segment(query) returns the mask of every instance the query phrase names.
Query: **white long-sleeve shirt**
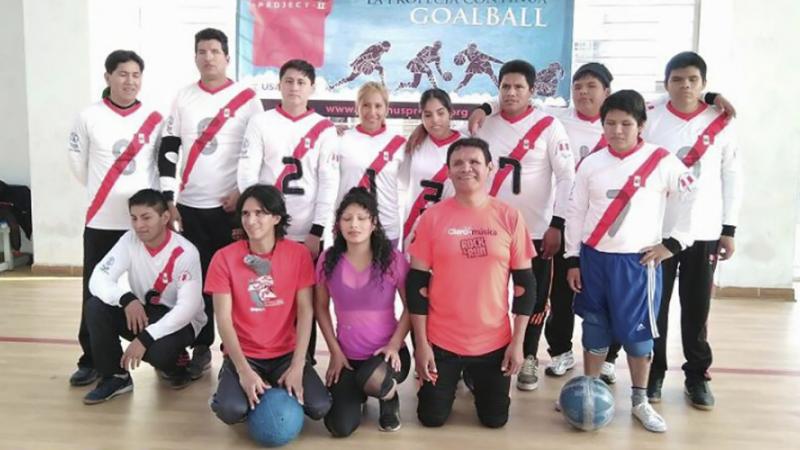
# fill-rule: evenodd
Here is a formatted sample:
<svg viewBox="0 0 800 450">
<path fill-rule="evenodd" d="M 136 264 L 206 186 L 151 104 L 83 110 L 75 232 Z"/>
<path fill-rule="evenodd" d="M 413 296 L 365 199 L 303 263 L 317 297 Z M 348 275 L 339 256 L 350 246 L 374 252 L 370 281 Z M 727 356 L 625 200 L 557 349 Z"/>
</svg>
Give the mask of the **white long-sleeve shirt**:
<svg viewBox="0 0 800 450">
<path fill-rule="evenodd" d="M 159 185 L 156 161 L 156 142 L 163 121 L 161 115 L 139 103 L 127 109 L 120 109 L 108 100 L 104 99 L 84 109 L 75 121 L 69 138 L 68 151 L 69 166 L 74 176 L 87 190 L 90 212 L 86 226 L 90 228 L 108 230 L 124 230 L 131 227 L 127 199 L 141 189 L 150 188 L 158 189 Z M 126 151 L 135 138 L 140 147 L 134 158 L 115 176 L 108 176 L 117 161 Z"/>
<path fill-rule="evenodd" d="M 638 147 L 629 153 L 622 155 L 607 147 L 586 157 L 582 162 L 577 172 L 570 200 L 565 229 L 566 248 L 565 257 L 578 257 L 581 243 L 589 245 L 599 251 L 611 253 L 638 253 L 647 247 L 661 243 L 663 235 L 676 239 L 683 249 L 691 244 L 691 209 L 694 199 L 691 174 L 677 158 L 666 150 L 642 141 Z M 671 229 L 663 230 L 663 219 L 668 196 L 680 198 L 681 205 L 677 219 Z M 633 188 L 630 200 L 617 214 L 608 214 L 609 208 L 627 183 Z M 653 163 L 652 172 L 647 176 L 641 170 L 648 160 Z M 649 159 L 657 153 L 659 158 Z"/>
<path fill-rule="evenodd" d="M 169 312 L 156 322 L 147 326 L 144 330 L 155 340 L 180 330 L 188 324 L 192 325 L 196 337 L 207 322 L 202 294 L 201 267 L 198 250 L 183 236 L 168 231 L 168 237 L 159 249 L 150 249 L 139 239 L 134 231 L 129 230 L 119 240 L 110 251 L 96 266 L 89 281 L 90 292 L 107 304 L 113 306 L 121 306 L 120 301 L 129 291 L 140 301 L 145 302 L 149 291 L 154 290 L 160 292 L 158 303 L 170 308 Z M 119 279 L 124 273 L 128 274 L 130 289 L 119 283 Z"/>
<path fill-rule="evenodd" d="M 208 209 L 221 206 L 222 198 L 236 189 L 236 173 L 244 132 L 250 117 L 264 110 L 253 89 L 231 82 L 216 90 L 208 90 L 198 81 L 180 90 L 173 103 L 170 115 L 167 119 L 163 137 L 173 136 L 181 139 L 179 172 L 176 178 L 162 177 L 162 189 L 177 192 L 177 202 L 190 207 Z M 218 115 L 224 122 L 221 127 L 205 145 L 198 143 L 196 152 L 192 152 L 196 142 L 213 123 Z"/>
<path fill-rule="evenodd" d="M 238 165 L 238 186 L 241 191 L 254 184 L 273 184 L 284 193 L 287 209 L 292 219 L 287 234 L 291 240 L 304 241 L 313 225 L 329 227 L 332 222 L 339 183 L 339 150 L 338 136 L 332 122 L 311 110 L 299 117 L 292 117 L 279 106 L 273 109 L 256 115 L 251 119 L 246 131 Z M 298 147 L 305 147 L 302 158 L 293 157 Z"/>
<path fill-rule="evenodd" d="M 406 157 L 400 169 L 400 185 L 406 194 L 406 209 L 402 226 L 404 244 L 403 248 L 407 250 L 415 226 L 424 210 L 444 199 L 453 196 L 455 192 L 452 183 L 447 176 L 447 150 L 450 144 L 466 136 L 463 132 L 451 130 L 451 134 L 446 138 L 439 140 L 428 135 L 419 147 Z M 443 170 L 444 177 L 440 177 L 442 181 L 433 181 L 434 177 Z"/>
<path fill-rule="evenodd" d="M 648 112 L 648 119 L 642 136 L 648 141 L 663 147 L 674 154 L 680 159 L 690 162 L 688 158 L 697 159 L 694 155 L 687 157 L 693 146 L 707 147 L 701 157 L 688 166 L 695 180 L 696 199 L 692 208 L 692 239 L 706 241 L 719 239 L 723 225 L 736 226 L 741 205 L 742 189 L 741 167 L 736 145 L 734 125 L 725 114 L 704 104 L 693 114 L 683 114 L 674 109 L 670 103 L 666 102 L 655 106 Z M 670 229 L 677 219 L 679 204 L 677 199 L 670 198 L 665 215 L 665 229 Z"/>
<path fill-rule="evenodd" d="M 345 132 L 340 140 L 340 178 L 338 194 L 335 205 L 339 204 L 346 193 L 352 188 L 358 185 L 365 176 L 368 181 L 367 189 L 374 191 L 378 205 L 380 220 L 387 237 L 391 240 L 398 239 L 401 232 L 400 208 L 398 190 L 399 169 L 405 158 L 405 138 L 390 132 L 384 127 L 374 133 L 369 133 L 360 128 L 356 127 Z M 367 173 L 377 158 L 383 165 L 380 172 L 371 175 Z M 374 186 L 371 184 L 374 177 Z"/>
<path fill-rule="evenodd" d="M 527 142 L 528 148 L 519 162 L 519 169 L 514 168 L 499 186 L 496 196 L 505 201 L 521 211 L 528 227 L 532 239 L 541 239 L 550 225 L 553 215 L 564 218 L 575 173 L 575 162 L 568 137 L 562 124 L 555 118 L 536 108 L 531 108 L 520 116 L 512 119 L 501 113 L 487 118 L 477 135 L 488 142 L 496 169 L 494 178 L 490 184 L 494 186 L 503 167 L 508 165 L 509 156 L 533 127 L 547 120 L 551 121 L 532 142 Z M 519 176 L 518 190 L 514 180 L 515 176 Z M 520 174 L 514 175 L 518 169 Z"/>
</svg>

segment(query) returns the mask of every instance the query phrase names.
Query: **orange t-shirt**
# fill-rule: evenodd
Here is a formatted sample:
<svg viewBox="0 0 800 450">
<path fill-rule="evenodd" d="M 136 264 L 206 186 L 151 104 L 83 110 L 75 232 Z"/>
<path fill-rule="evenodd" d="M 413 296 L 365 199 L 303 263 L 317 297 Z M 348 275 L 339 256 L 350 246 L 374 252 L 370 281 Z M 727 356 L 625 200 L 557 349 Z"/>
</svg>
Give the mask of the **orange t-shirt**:
<svg viewBox="0 0 800 450">
<path fill-rule="evenodd" d="M 421 216 L 410 250 L 410 255 L 431 267 L 432 274 L 429 292 L 429 311 L 427 321 L 427 335 L 432 344 L 460 355 L 481 355 L 498 349 L 508 344 L 511 338 L 508 296 L 509 272 L 529 265 L 536 254 L 520 211 L 495 198 L 489 198 L 486 204 L 478 208 L 464 207 L 454 198 L 449 198 L 431 207 Z"/>
</svg>

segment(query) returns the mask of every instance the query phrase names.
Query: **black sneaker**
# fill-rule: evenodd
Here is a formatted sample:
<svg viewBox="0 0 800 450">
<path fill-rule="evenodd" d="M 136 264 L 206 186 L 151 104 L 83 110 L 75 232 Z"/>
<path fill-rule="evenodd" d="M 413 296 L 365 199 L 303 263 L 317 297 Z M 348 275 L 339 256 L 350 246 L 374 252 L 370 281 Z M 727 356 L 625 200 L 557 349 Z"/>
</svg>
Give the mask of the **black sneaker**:
<svg viewBox="0 0 800 450">
<path fill-rule="evenodd" d="M 128 373 L 123 376 L 116 375 L 104 377 L 98 382 L 97 386 L 84 397 L 83 403 L 89 405 L 101 403 L 111 399 L 116 396 L 133 391 L 132 379 Z"/>
<path fill-rule="evenodd" d="M 187 367 L 190 376 L 192 380 L 196 380 L 202 377 L 205 372 L 210 369 L 212 356 L 209 347 L 204 345 L 197 345 L 194 349 L 192 358 Z"/>
<path fill-rule="evenodd" d="M 664 378 L 662 377 L 651 377 L 648 382 L 647 391 L 647 396 L 650 403 L 660 403 L 662 396 L 662 392 L 661 394 Z"/>
<path fill-rule="evenodd" d="M 705 380 L 695 381 L 686 380 L 685 385 L 685 394 L 693 406 L 698 409 L 709 411 L 714 409 L 715 403 L 715 399 L 710 389 L 709 383 Z"/>
<path fill-rule="evenodd" d="M 70 376 L 69 382 L 71 386 L 83 386 L 91 384 L 99 378 L 99 375 L 97 371 L 90 367 L 80 367 Z"/>
<path fill-rule="evenodd" d="M 194 381 L 186 368 L 179 368 L 175 373 L 169 374 L 164 374 L 167 376 L 166 381 L 168 381 L 170 388 L 176 390 L 180 390 L 186 387 Z"/>
<path fill-rule="evenodd" d="M 399 395 L 395 394 L 393 398 L 389 400 L 379 400 L 380 413 L 379 414 L 379 430 L 387 432 L 393 432 L 399 430 L 401 426 L 399 411 Z"/>
</svg>

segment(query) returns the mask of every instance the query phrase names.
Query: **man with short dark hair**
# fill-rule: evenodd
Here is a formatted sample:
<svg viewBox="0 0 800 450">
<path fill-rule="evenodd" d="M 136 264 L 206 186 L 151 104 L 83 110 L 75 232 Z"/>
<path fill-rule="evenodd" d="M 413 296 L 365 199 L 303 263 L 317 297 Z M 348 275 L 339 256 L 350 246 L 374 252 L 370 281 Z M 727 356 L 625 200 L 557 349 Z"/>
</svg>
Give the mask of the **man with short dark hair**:
<svg viewBox="0 0 800 450">
<path fill-rule="evenodd" d="M 513 60 L 504 64 L 500 71 L 500 114 L 487 118 L 477 135 L 489 142 L 492 153 L 498 162 L 498 169 L 491 184 L 490 193 L 520 210 L 530 231 L 530 237 L 538 253 L 532 264 L 538 287 L 537 304 L 526 332 L 524 347 L 526 361 L 517 379 L 517 389 L 528 391 L 538 388 L 538 345 L 544 323 L 551 276 L 551 258 L 560 250 L 566 207 L 575 171 L 575 161 L 565 129 L 558 119 L 532 106 L 530 102 L 534 92 L 536 72 L 532 65 L 522 60 Z"/>
<path fill-rule="evenodd" d="M 77 118 L 70 134 L 68 149 L 70 168 L 73 174 L 86 189 L 90 203 L 86 213 L 83 240 L 83 279 L 82 306 L 79 340 L 83 353 L 78 362 L 78 368 L 69 379 L 71 386 L 90 385 L 98 377 L 92 352 L 85 316 L 86 303 L 91 295 L 89 289 L 89 279 L 96 265 L 130 227 L 127 199 L 142 188 L 158 188 L 158 174 L 155 162 L 155 143 L 162 124 L 162 116 L 156 111 L 143 105 L 137 98 L 141 86 L 144 63 L 140 56 L 130 50 L 117 50 L 109 54 L 105 62 L 105 78 L 109 91 L 107 96 L 83 110 Z"/>
<path fill-rule="evenodd" d="M 170 201 L 170 211 L 177 222 L 176 226 L 199 250 L 204 277 L 215 251 L 231 242 L 235 219 L 233 214 L 239 193 L 236 184 L 236 167 L 244 131 L 250 117 L 263 109 L 254 91 L 250 88 L 235 83 L 227 77 L 226 71 L 229 61 L 227 36 L 221 30 L 206 28 L 195 34 L 195 63 L 200 74 L 200 80 L 178 91 L 168 118 L 159 151 L 159 163 L 164 191 Z M 198 337 L 189 369 L 193 378 L 199 378 L 210 367 L 211 355 L 209 348 L 214 343 L 213 304 L 210 296 L 204 296 L 208 323 Z M 182 172 L 176 175 L 176 163 L 179 159 Z"/>
<path fill-rule="evenodd" d="M 698 101 L 699 94 L 706 86 L 706 62 L 695 52 L 683 52 L 676 55 L 668 62 L 665 72 L 665 84 L 670 100 L 648 111 L 650 118 L 643 134 L 644 138 L 667 149 L 681 159 L 694 176 L 697 199 L 692 210 L 692 245 L 664 263 L 663 291 L 664 297 L 658 317 L 659 338 L 655 342 L 654 360 L 651 369 L 648 394 L 652 402 L 660 401 L 662 384 L 667 368 L 666 345 L 667 339 L 669 304 L 676 277 L 680 277 L 679 294 L 681 309 L 681 332 L 684 355 L 685 393 L 692 405 L 701 410 L 712 410 L 716 402 L 710 389 L 708 371 L 712 362 L 712 352 L 707 339 L 707 321 L 709 315 L 714 272 L 718 261 L 731 259 L 734 252 L 734 237 L 741 201 L 741 172 L 736 143 L 734 126 L 729 115 Z M 665 213 L 665 228 L 669 227 L 676 219 L 680 205 L 672 198 Z"/>
<path fill-rule="evenodd" d="M 455 189 L 455 195 L 432 206 L 421 216 L 410 247 L 411 269 L 406 280 L 406 292 L 414 332 L 416 369 L 423 383 L 418 393 L 417 415 L 422 425 L 430 427 L 443 426 L 450 414 L 460 373 L 468 373 L 472 381 L 478 418 L 485 427 L 500 428 L 508 421 L 510 377 L 518 372 L 524 360 L 522 346 L 525 329 L 536 301 L 536 281 L 531 270 L 531 260 L 535 254 L 522 214 L 502 201 L 488 195 L 486 185 L 493 167 L 488 144 L 481 139 L 467 138 L 456 141 L 448 148 L 447 161 L 450 179 Z M 514 278 L 514 297 L 511 310 L 515 315 L 513 331 L 509 320 L 508 277 Z"/>
<path fill-rule="evenodd" d="M 207 321 L 203 308 L 200 263 L 197 249 L 183 237 L 169 230 L 168 225 L 171 218 L 165 198 L 160 192 L 152 189 L 143 189 L 129 199 L 131 230 L 124 234 L 97 266 L 92 274 L 89 287 L 92 294 L 86 305 L 86 318 L 96 368 L 102 377 L 97 386 L 83 398 L 85 404 L 101 403 L 133 389 L 133 384 L 129 371 L 138 367 L 141 361 L 146 361 L 164 374 L 173 389 L 185 388 L 191 381 L 186 366 L 189 358 L 178 358 L 193 341 Z M 131 342 L 123 354 L 119 340 L 120 336 Z M 126 272 L 130 290 L 118 281 Z"/>
</svg>

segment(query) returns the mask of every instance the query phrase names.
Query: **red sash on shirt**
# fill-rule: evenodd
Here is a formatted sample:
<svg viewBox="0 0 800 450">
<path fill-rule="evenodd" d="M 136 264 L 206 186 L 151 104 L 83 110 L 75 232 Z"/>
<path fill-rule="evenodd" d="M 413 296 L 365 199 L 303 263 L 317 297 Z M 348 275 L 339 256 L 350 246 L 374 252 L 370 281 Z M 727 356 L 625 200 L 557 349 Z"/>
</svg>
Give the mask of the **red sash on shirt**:
<svg viewBox="0 0 800 450">
<path fill-rule="evenodd" d="M 202 151 L 207 145 L 218 133 L 229 119 L 235 116 L 236 112 L 251 99 L 255 97 L 255 93 L 252 89 L 247 88 L 231 99 L 226 105 L 221 108 L 213 119 L 208 124 L 203 132 L 194 142 L 188 154 L 186 165 L 182 175 L 182 179 L 180 189 L 183 190 L 188 183 L 189 176 Z"/>
<path fill-rule="evenodd" d="M 601 137 L 597 143 L 591 151 L 580 159 L 580 160 L 576 165 L 576 172 L 580 165 L 585 158 L 590 155 L 606 147 L 608 144 L 606 140 L 604 135 L 601 135 Z"/>
<path fill-rule="evenodd" d="M 335 125 L 328 119 L 322 119 L 311 128 L 304 137 L 300 139 L 292 154 L 292 158 L 296 161 L 300 161 L 315 145 L 319 137 L 325 130 Z M 284 188 L 284 178 L 288 175 L 297 171 L 296 165 L 286 164 L 283 170 L 277 178 L 274 185 L 283 192 Z"/>
<path fill-rule="evenodd" d="M 149 138 L 155 128 L 161 121 L 162 117 L 159 113 L 154 111 L 149 115 L 141 126 L 133 136 L 129 144 L 125 150 L 115 161 L 103 179 L 87 211 L 86 218 L 86 225 L 90 222 L 98 212 L 107 198 L 113 186 L 128 165 L 136 156 L 142 148 L 149 140 Z"/>
<path fill-rule="evenodd" d="M 395 136 L 390 141 L 378 154 L 360 180 L 358 184 L 359 187 L 363 187 L 374 192 L 374 181 L 377 176 L 393 157 L 397 150 L 406 142 L 405 138 L 399 136 Z"/>
<path fill-rule="evenodd" d="M 601 217 L 596 226 L 585 243 L 594 248 L 606 234 L 640 187 L 644 187 L 647 179 L 657 166 L 662 159 L 669 155 L 668 151 L 662 148 L 657 148 L 631 176 L 630 176 L 625 184 L 617 194 Z"/>
<path fill-rule="evenodd" d="M 404 224 L 404 239 L 408 237 L 417 219 L 422 213 L 430 199 L 427 197 L 432 194 L 441 196 L 442 192 L 435 192 L 433 188 L 425 186 L 422 190 L 412 205 L 407 219 Z M 441 168 L 429 181 L 436 184 L 441 185 L 445 182 L 448 174 L 448 168 L 446 163 Z"/>
<path fill-rule="evenodd" d="M 730 116 L 725 113 L 721 113 L 716 119 L 712 121 L 702 133 L 698 137 L 691 149 L 682 159 L 683 163 L 690 169 L 697 161 L 701 159 L 704 154 L 707 150 L 709 146 L 713 144 L 716 136 L 719 133 L 730 123 Z"/>
<path fill-rule="evenodd" d="M 151 289 L 159 294 L 154 296 L 149 299 L 149 302 L 153 304 L 160 304 L 160 295 L 169 283 L 173 280 L 172 275 L 177 258 L 184 252 L 182 247 L 174 248 L 167 261 L 164 267 L 157 276 Z"/>
<path fill-rule="evenodd" d="M 553 122 L 554 118 L 551 116 L 547 116 L 537 122 L 533 126 L 519 141 L 517 145 L 506 158 L 512 159 L 518 162 L 523 158 L 528 151 L 534 147 L 536 141 L 544 130 Z M 491 187 L 490 192 L 490 196 L 496 196 L 499 189 L 506 178 L 514 170 L 510 165 L 506 165 L 498 170 Z"/>
</svg>

